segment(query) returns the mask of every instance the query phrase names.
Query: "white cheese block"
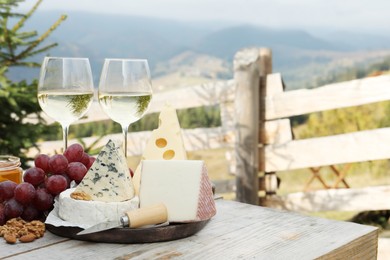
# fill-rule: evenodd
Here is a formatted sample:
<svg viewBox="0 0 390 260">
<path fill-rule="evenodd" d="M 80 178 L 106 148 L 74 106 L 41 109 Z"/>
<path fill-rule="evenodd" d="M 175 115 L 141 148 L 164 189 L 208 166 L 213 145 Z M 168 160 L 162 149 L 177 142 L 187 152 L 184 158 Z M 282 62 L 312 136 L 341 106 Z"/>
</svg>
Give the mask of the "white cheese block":
<svg viewBox="0 0 390 260">
<path fill-rule="evenodd" d="M 163 203 L 167 208 L 169 222 L 189 222 L 200 221 L 209 219 L 216 214 L 216 209 L 212 191 L 212 186 L 207 174 L 207 170 L 203 161 L 189 160 L 168 161 L 160 160 L 146 160 L 142 162 L 142 170 L 140 192 L 140 208 L 152 205 L 158 203 Z"/>
<path fill-rule="evenodd" d="M 166 104 L 159 115 L 159 127 L 152 131 L 151 137 L 147 143 L 143 154 L 140 160 L 187 160 L 187 155 L 184 146 L 183 138 L 182 133 L 176 112 L 174 108 Z M 139 192 L 140 174 L 141 176 L 140 164 L 136 169 L 134 173 L 133 180 L 134 185 L 136 194 L 140 193 Z"/>
<path fill-rule="evenodd" d="M 76 200 L 70 197 L 70 194 L 76 189 L 67 189 L 59 195 L 58 200 L 58 213 L 60 218 L 82 228 L 87 228 L 99 223 L 118 220 L 119 222 L 120 217 L 124 215 L 126 211 L 130 211 L 138 208 L 139 202 L 138 196 L 133 198 L 133 199 L 121 202 L 110 202 L 92 201 Z"/>
<path fill-rule="evenodd" d="M 76 192 L 83 192 L 91 196 L 92 200 L 96 201 L 111 202 L 118 202 L 128 200 L 134 198 L 134 188 L 130 173 L 124 153 L 120 145 L 110 140 L 101 151 L 83 179 L 76 188 Z"/>
</svg>

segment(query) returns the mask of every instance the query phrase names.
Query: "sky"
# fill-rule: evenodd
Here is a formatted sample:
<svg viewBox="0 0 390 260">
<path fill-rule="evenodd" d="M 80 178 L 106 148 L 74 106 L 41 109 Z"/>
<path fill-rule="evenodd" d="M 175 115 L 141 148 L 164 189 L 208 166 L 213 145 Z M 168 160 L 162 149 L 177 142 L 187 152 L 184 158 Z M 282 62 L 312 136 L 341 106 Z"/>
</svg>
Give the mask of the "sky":
<svg viewBox="0 0 390 260">
<path fill-rule="evenodd" d="M 123 14 L 165 18 L 183 21 L 225 21 L 247 23 L 276 28 L 298 28 L 313 31 L 317 29 L 363 31 L 370 31 L 377 33 L 390 32 L 390 0 L 44 0 L 37 11 L 56 10 L 62 13 L 69 13 L 73 11 L 84 11 L 100 13 Z M 37 0 L 27 0 L 18 7 L 24 11 L 33 5 Z"/>
</svg>

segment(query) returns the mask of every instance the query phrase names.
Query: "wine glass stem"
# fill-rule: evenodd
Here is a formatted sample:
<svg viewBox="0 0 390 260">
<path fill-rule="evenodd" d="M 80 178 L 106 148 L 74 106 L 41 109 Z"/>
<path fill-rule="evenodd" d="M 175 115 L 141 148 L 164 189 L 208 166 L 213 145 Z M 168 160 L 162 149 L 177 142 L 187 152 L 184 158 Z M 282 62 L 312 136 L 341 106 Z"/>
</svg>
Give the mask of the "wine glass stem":
<svg viewBox="0 0 390 260">
<path fill-rule="evenodd" d="M 63 132 L 63 136 L 64 150 L 67 149 L 68 145 L 68 132 L 69 126 L 67 125 L 63 125 L 62 128 Z"/>
<path fill-rule="evenodd" d="M 128 125 L 122 125 L 122 129 L 124 138 L 124 142 L 123 144 L 124 148 L 124 152 L 126 159 L 127 157 L 127 137 L 128 129 Z"/>
</svg>

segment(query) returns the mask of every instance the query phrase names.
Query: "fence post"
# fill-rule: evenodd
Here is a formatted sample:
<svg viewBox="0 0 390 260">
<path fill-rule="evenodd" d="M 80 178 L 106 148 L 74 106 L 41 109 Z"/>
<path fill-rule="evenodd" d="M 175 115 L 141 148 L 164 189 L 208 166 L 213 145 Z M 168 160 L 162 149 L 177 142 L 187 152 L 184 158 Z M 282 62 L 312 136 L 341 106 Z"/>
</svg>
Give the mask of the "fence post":
<svg viewBox="0 0 390 260">
<path fill-rule="evenodd" d="M 235 90 L 235 107 L 236 129 L 235 147 L 236 169 L 236 199 L 241 202 L 258 205 L 258 163 L 259 159 L 258 154 L 259 126 L 259 93 L 260 71 L 260 53 L 258 48 L 251 48 L 249 49 L 244 49 L 236 53 L 234 60 L 234 80 L 236 85 Z"/>
<path fill-rule="evenodd" d="M 259 100 L 260 104 L 259 107 L 260 111 L 259 116 L 259 149 L 266 143 L 265 118 L 265 104 L 264 100 L 267 95 L 267 75 L 272 73 L 272 54 L 271 50 L 263 47 L 260 51 L 260 59 L 261 63 L 260 68 L 260 81 Z M 276 194 L 276 190 L 278 186 L 278 182 L 276 172 L 262 172 L 259 180 L 260 184 L 259 185 L 260 191 L 265 191 L 265 197 L 258 198 L 259 205 L 266 205 L 266 201 L 267 196 L 272 196 Z M 264 153 L 260 153 L 259 160 L 259 164 L 264 164 L 265 160 Z"/>
</svg>

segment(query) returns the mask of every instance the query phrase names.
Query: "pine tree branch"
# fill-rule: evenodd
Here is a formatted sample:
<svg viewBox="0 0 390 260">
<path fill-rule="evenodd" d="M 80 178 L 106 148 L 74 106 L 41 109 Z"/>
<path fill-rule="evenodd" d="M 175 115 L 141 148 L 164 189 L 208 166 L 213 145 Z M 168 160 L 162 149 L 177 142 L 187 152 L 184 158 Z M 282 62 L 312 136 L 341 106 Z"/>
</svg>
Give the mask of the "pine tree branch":
<svg viewBox="0 0 390 260">
<path fill-rule="evenodd" d="M 17 63 L 13 63 L 12 66 L 15 67 L 31 67 L 29 68 L 34 67 L 40 67 L 41 64 L 34 62 L 15 62 Z"/>
<path fill-rule="evenodd" d="M 0 11 L 0 16 L 3 17 L 22 17 L 25 15 L 18 13 L 11 13 Z"/>
<path fill-rule="evenodd" d="M 35 41 L 27 48 L 15 57 L 18 61 L 18 59 L 22 59 L 24 57 L 30 52 L 34 49 L 44 40 L 68 17 L 66 15 L 62 15 L 50 28 Z"/>
<path fill-rule="evenodd" d="M 38 0 L 35 4 L 30 10 L 27 14 L 23 15 L 21 19 L 16 23 L 12 29 L 12 33 L 13 31 L 14 33 L 22 27 L 27 19 L 34 13 L 40 4 L 41 4 L 42 0 Z"/>
<path fill-rule="evenodd" d="M 13 60 L 14 54 L 14 50 L 12 45 L 12 41 L 9 33 L 11 32 L 8 29 L 8 25 L 7 27 L 8 21 L 8 17 L 5 17 L 3 21 L 3 27 L 4 41 L 6 42 L 9 54 L 10 54 L 10 59 Z"/>
<path fill-rule="evenodd" d="M 29 32 L 22 32 L 17 34 L 17 36 L 18 38 L 23 40 L 37 36 L 37 31 L 33 31 Z M 29 43 L 28 41 L 27 43 L 23 43 L 24 45 L 28 45 Z M 34 41 L 30 42 L 31 43 Z"/>
<path fill-rule="evenodd" d="M 44 52 L 54 47 L 58 46 L 58 44 L 56 43 L 52 43 L 54 44 L 51 44 L 41 48 L 41 49 L 36 50 L 29 53 L 24 57 L 28 57 L 33 56 L 40 53 Z"/>
<path fill-rule="evenodd" d="M 16 7 L 19 5 L 17 4 L 21 2 L 24 0 L 16 0 L 6 1 L 2 0 L 1 2 L 0 0 L 0 8 L 5 8 Z"/>
</svg>

